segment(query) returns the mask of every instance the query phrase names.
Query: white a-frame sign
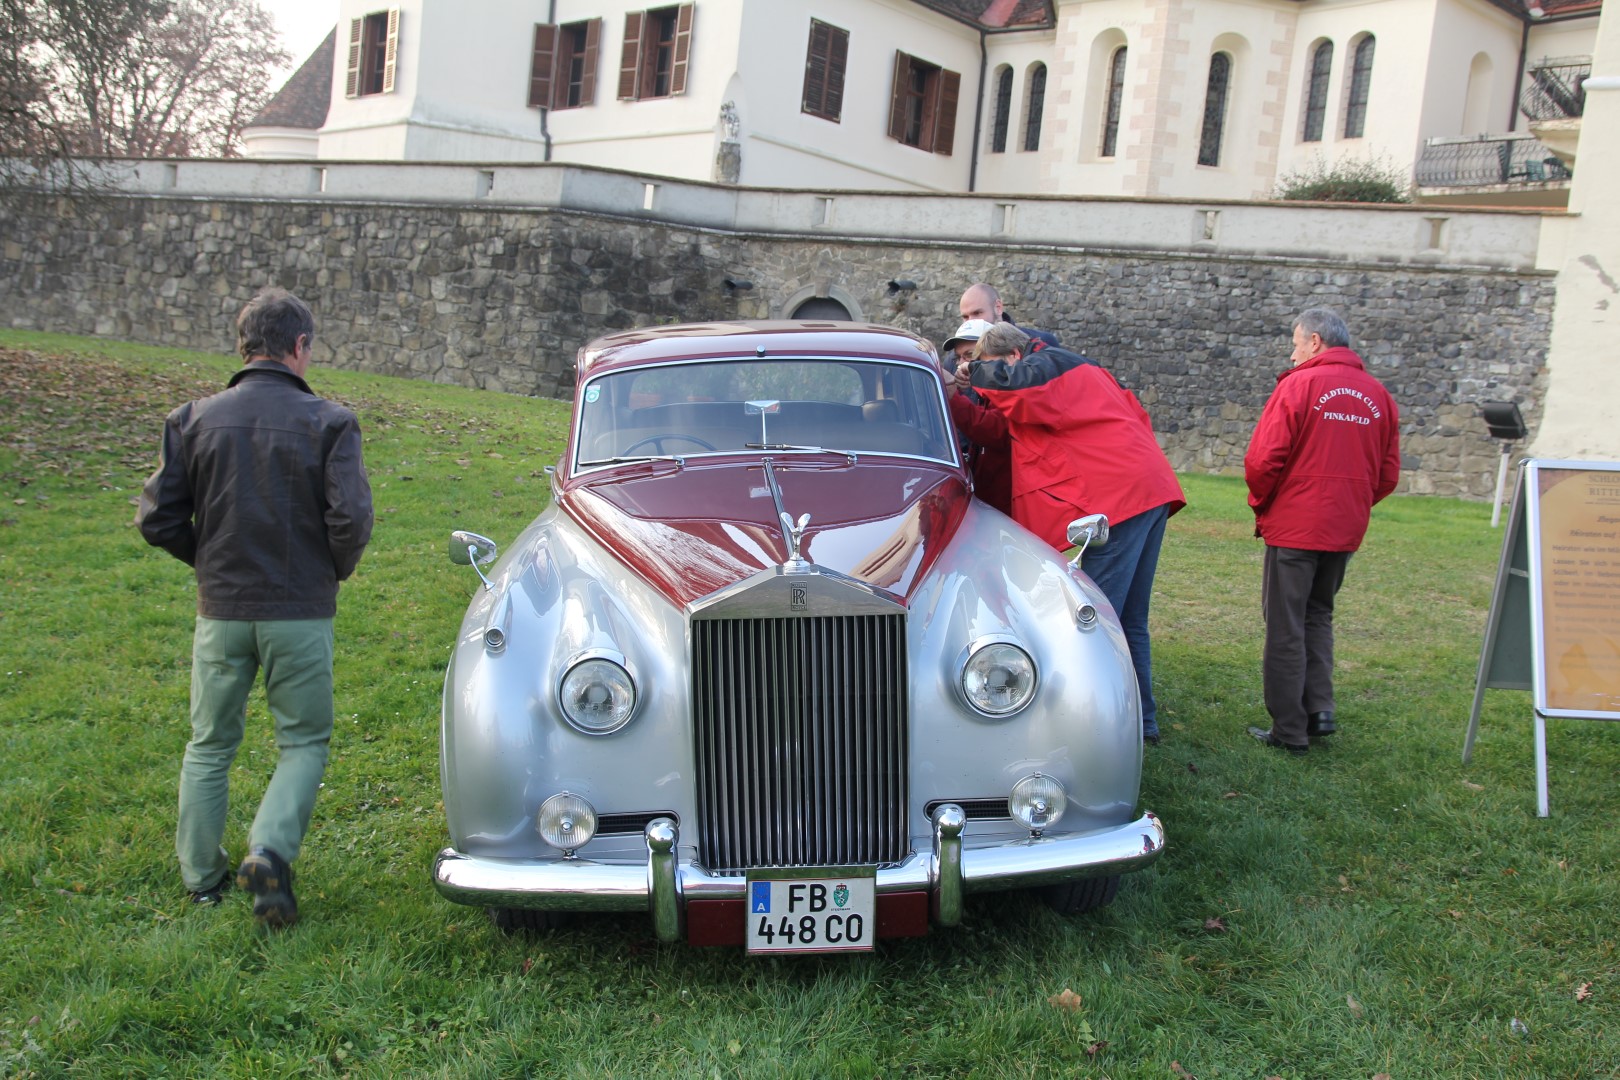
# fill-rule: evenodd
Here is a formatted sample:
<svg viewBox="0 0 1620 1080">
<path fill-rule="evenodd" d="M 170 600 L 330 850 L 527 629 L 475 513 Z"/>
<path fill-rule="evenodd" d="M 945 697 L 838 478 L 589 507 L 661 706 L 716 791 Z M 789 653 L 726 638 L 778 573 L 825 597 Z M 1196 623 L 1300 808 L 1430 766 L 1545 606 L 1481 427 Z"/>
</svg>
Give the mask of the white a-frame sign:
<svg viewBox="0 0 1620 1080">
<path fill-rule="evenodd" d="M 1546 717 L 1620 720 L 1620 463 L 1526 460 L 1521 465 L 1485 633 L 1472 712 L 1463 748 L 1463 762 L 1469 761 L 1477 733 L 1484 692 L 1488 687 L 1534 691 L 1534 743 L 1538 816 L 1549 816 Z"/>
</svg>

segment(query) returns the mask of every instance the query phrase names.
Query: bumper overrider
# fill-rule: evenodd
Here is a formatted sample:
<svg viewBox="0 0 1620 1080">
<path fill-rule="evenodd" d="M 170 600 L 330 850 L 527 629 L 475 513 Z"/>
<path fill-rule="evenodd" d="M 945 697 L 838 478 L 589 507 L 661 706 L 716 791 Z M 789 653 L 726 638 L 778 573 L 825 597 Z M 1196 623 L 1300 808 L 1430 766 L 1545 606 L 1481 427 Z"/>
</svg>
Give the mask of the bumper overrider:
<svg viewBox="0 0 1620 1080">
<path fill-rule="evenodd" d="M 579 858 L 538 860 L 483 858 L 445 848 L 434 860 L 434 886 L 447 900 L 475 906 L 587 912 L 648 911 L 660 941 L 681 940 L 687 904 L 706 901 L 743 901 L 747 880 L 740 874 L 715 875 L 678 859 L 679 835 L 675 820 L 662 816 L 646 825 L 647 863 L 601 863 Z M 961 839 L 967 818 L 960 805 L 947 803 L 934 808 L 932 851 L 915 853 L 901 863 L 876 869 L 877 895 L 926 893 L 933 923 L 952 927 L 961 920 L 964 893 L 1033 887 L 1134 871 L 1153 863 L 1164 850 L 1165 836 L 1162 824 L 1151 811 L 1130 823 L 1083 835 L 1035 836 L 984 846 L 964 846 Z"/>
</svg>

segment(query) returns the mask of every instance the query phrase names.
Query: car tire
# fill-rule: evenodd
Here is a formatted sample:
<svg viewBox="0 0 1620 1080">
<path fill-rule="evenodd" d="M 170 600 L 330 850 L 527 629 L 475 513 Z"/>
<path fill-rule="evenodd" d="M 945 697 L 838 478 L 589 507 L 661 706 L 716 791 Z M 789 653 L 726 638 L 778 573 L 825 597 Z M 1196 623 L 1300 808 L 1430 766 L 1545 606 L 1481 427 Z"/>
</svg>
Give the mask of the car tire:
<svg viewBox="0 0 1620 1080">
<path fill-rule="evenodd" d="M 570 913 L 531 909 L 491 908 L 487 911 L 496 928 L 507 934 L 536 933 L 556 929 L 566 924 L 570 917 Z"/>
<path fill-rule="evenodd" d="M 1061 915 L 1078 915 L 1102 908 L 1113 902 L 1117 895 L 1121 880 L 1120 874 L 1104 877 L 1091 878 L 1044 887 L 1038 891 L 1046 904 Z"/>
</svg>

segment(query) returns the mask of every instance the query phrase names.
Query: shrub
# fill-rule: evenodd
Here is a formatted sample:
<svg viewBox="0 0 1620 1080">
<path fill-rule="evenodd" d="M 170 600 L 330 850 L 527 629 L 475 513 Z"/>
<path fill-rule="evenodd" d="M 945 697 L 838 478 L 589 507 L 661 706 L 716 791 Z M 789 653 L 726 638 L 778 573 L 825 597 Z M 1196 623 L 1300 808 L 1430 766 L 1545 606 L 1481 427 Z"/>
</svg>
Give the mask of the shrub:
<svg viewBox="0 0 1620 1080">
<path fill-rule="evenodd" d="M 1273 198 L 1280 200 L 1377 203 L 1407 203 L 1411 201 L 1409 176 L 1391 162 L 1381 158 L 1368 159 L 1342 158 L 1330 164 L 1319 154 L 1308 165 L 1279 177 Z"/>
</svg>

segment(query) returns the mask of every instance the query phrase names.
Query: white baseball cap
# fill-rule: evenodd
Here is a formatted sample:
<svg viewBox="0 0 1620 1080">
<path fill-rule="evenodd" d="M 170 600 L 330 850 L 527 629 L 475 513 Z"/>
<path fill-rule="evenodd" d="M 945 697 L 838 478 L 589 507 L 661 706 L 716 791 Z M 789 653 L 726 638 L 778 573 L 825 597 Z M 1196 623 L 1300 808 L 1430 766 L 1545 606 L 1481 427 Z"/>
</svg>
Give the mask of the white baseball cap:
<svg viewBox="0 0 1620 1080">
<path fill-rule="evenodd" d="M 990 322 L 982 319 L 969 319 L 960 325 L 953 336 L 944 342 L 943 349 L 949 352 L 958 342 L 969 341 L 977 341 L 994 325 Z"/>
</svg>

